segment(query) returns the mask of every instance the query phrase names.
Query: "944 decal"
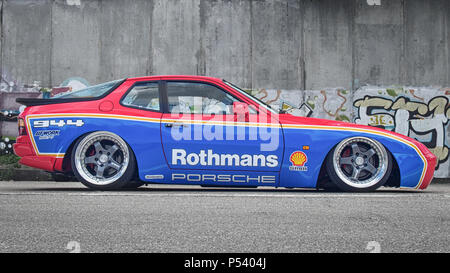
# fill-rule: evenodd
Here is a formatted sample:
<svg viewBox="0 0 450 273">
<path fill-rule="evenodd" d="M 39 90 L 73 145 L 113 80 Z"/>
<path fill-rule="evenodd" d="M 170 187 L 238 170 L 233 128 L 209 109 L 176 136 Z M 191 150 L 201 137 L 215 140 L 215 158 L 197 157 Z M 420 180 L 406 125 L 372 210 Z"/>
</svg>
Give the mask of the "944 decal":
<svg viewBox="0 0 450 273">
<path fill-rule="evenodd" d="M 83 120 L 38 120 L 33 122 L 33 127 L 36 128 L 58 127 L 71 126 L 75 126 L 80 127 L 84 125 L 84 124 Z"/>
</svg>

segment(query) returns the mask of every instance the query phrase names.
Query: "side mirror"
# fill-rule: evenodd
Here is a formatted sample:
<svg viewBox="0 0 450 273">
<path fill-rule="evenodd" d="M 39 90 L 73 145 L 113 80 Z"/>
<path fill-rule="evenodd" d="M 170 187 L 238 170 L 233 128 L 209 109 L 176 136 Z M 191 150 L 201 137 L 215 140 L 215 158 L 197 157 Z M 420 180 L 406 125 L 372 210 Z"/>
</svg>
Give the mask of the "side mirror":
<svg viewBox="0 0 450 273">
<path fill-rule="evenodd" d="M 238 115 L 247 114 L 249 113 L 249 105 L 243 102 L 240 102 L 236 101 L 234 102 L 233 103 L 233 113 Z"/>
<path fill-rule="evenodd" d="M 234 103 L 233 101 L 233 112 L 236 117 L 237 117 L 237 121 L 248 121 L 249 119 L 249 105 L 243 102 L 239 102 L 235 101 Z"/>
</svg>

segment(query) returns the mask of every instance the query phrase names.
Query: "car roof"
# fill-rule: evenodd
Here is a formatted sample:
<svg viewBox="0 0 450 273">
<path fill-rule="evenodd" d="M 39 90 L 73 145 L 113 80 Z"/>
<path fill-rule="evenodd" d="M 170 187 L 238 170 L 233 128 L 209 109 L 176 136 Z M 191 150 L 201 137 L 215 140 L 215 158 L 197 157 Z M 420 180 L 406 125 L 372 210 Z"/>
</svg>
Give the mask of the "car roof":
<svg viewBox="0 0 450 273">
<path fill-rule="evenodd" d="M 156 75 L 152 76 L 148 76 L 138 77 L 129 78 L 126 80 L 132 80 L 134 81 L 143 80 L 168 79 L 174 79 L 193 80 L 200 80 L 219 81 L 223 81 L 219 78 L 209 77 L 205 76 L 189 75 Z"/>
</svg>

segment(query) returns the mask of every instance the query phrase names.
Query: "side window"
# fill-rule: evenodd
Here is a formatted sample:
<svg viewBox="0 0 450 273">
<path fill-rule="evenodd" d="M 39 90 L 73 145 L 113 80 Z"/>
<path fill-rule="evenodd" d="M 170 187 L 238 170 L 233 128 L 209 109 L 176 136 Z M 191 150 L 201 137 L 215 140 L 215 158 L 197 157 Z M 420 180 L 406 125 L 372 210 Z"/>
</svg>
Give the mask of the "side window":
<svg viewBox="0 0 450 273">
<path fill-rule="evenodd" d="M 238 100 L 224 91 L 214 86 L 208 84 L 189 82 L 167 82 L 167 88 L 169 111 L 171 113 L 194 114 L 233 114 L 233 102 Z"/>
<path fill-rule="evenodd" d="M 122 102 L 123 105 L 133 107 L 145 109 L 149 110 L 160 111 L 159 95 L 158 82 L 148 82 L 146 83 L 139 83 L 135 84 L 133 88 L 127 94 L 123 99 Z"/>
</svg>

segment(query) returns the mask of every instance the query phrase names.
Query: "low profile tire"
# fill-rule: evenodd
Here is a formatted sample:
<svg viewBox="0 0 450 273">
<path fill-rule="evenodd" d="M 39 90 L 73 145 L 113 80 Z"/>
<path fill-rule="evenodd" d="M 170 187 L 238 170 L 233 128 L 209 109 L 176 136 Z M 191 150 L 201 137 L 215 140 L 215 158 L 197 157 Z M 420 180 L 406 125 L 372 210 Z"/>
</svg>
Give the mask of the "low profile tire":
<svg viewBox="0 0 450 273">
<path fill-rule="evenodd" d="M 129 182 L 121 188 L 130 190 L 132 189 L 136 189 L 140 187 L 146 185 L 142 182 L 136 181 L 131 181 Z"/>
<path fill-rule="evenodd" d="M 72 168 L 77 179 L 86 186 L 92 189 L 103 190 L 119 189 L 125 187 L 132 179 L 136 169 L 136 164 L 134 155 L 132 150 L 122 138 L 113 133 L 105 131 L 98 131 L 89 134 L 77 141 L 72 152 L 71 159 Z"/>
<path fill-rule="evenodd" d="M 341 141 L 328 155 L 326 161 L 326 166 L 327 172 L 332 182 L 342 191 L 355 192 L 362 192 L 373 191 L 385 184 L 391 174 L 393 158 L 382 144 L 375 140 L 364 137 L 352 137 Z"/>
</svg>

